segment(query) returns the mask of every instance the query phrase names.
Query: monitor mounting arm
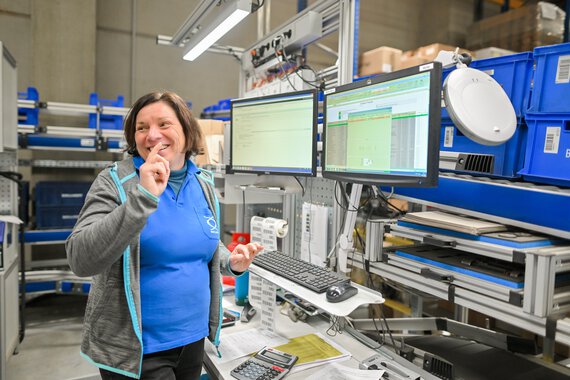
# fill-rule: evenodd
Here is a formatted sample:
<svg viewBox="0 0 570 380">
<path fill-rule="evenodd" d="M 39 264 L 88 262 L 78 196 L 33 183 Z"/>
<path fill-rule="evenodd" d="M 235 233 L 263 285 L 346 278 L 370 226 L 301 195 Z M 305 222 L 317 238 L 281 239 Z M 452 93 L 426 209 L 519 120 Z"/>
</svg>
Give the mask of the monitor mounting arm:
<svg viewBox="0 0 570 380">
<path fill-rule="evenodd" d="M 349 254 L 354 252 L 353 241 L 353 231 L 355 226 L 363 184 L 353 184 L 351 191 L 350 198 L 347 207 L 345 222 L 344 223 L 342 233 L 339 238 L 338 258 L 338 271 L 345 273 L 349 272 L 347 264 Z"/>
</svg>

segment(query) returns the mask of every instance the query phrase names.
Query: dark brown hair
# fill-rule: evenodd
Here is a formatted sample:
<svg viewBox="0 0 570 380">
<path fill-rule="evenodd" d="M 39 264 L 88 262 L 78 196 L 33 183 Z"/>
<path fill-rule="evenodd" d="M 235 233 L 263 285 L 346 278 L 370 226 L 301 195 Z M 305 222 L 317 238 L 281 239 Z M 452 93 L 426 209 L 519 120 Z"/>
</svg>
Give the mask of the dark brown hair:
<svg viewBox="0 0 570 380">
<path fill-rule="evenodd" d="M 161 101 L 169 105 L 174 111 L 181 125 L 186 140 L 185 149 L 185 158 L 189 159 L 191 155 L 198 154 L 200 149 L 200 145 L 202 140 L 202 133 L 199 125 L 187 105 L 181 97 L 173 92 L 165 91 L 167 92 L 152 92 L 141 97 L 134 103 L 127 116 L 124 123 L 124 134 L 127 144 L 126 152 L 134 156 L 139 156 L 136 146 L 135 138 L 136 126 L 136 118 L 141 109 L 148 105 Z"/>
</svg>

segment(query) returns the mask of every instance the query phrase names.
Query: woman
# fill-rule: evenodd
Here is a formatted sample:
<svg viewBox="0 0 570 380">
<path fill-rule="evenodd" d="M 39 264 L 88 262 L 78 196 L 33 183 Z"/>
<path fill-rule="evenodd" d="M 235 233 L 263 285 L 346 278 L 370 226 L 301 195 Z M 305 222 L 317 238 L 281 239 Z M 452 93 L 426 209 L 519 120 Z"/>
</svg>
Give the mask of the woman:
<svg viewBox="0 0 570 380">
<path fill-rule="evenodd" d="M 212 176 L 196 167 L 189 158 L 198 151 L 201 135 L 198 124 L 182 99 L 172 92 L 153 92 L 136 100 L 125 121 L 125 135 L 130 157 L 102 171 L 94 181 L 74 229 L 65 244 L 70 268 L 79 276 L 94 276 L 86 308 L 81 354 L 99 368 L 103 379 L 142 378 L 147 379 L 196 379 L 200 376 L 205 336 L 218 347 L 222 313 L 220 274 L 238 275 L 246 270 L 255 256 L 263 248 L 258 244 L 238 245 L 231 254 L 220 241 L 218 204 L 214 193 Z"/>
</svg>

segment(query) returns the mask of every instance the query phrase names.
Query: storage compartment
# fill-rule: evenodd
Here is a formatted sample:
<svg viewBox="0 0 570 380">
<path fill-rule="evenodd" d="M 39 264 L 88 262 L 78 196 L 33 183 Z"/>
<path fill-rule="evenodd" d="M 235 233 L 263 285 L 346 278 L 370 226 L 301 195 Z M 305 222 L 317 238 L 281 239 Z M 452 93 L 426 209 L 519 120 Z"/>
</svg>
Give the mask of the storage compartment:
<svg viewBox="0 0 570 380">
<path fill-rule="evenodd" d="M 540 113 L 565 113 L 570 114 L 570 43 L 543 47 L 534 48 L 534 57 L 536 61 L 536 67 L 534 77 L 534 84 L 529 107 L 528 112 L 533 114 Z"/>
<path fill-rule="evenodd" d="M 113 107 L 124 107 L 124 99 L 122 95 L 119 95 L 116 100 L 99 99 L 97 93 L 91 93 L 89 103 L 90 105 L 94 105 L 99 107 L 103 107 L 103 112 L 99 113 L 89 114 L 89 128 L 98 129 L 108 129 L 123 130 L 123 116 L 119 115 L 106 115 L 104 112 L 104 106 Z M 99 116 L 99 125 L 97 125 L 98 118 Z"/>
<path fill-rule="evenodd" d="M 525 157 L 525 163 L 523 169 L 519 172 L 525 180 L 559 186 L 570 186 L 570 113 L 558 115 L 527 115 L 528 133 L 528 142 Z"/>
<path fill-rule="evenodd" d="M 48 206 L 82 206 L 85 200 L 86 195 L 90 188 L 92 182 L 72 182 L 50 181 L 43 182 L 38 182 L 35 187 L 35 209 Z"/>
<path fill-rule="evenodd" d="M 48 206 L 36 207 L 35 214 L 36 228 L 41 229 L 72 228 L 75 225 L 82 207 L 82 204 L 77 206 Z"/>
<path fill-rule="evenodd" d="M 485 72 L 501 85 L 513 105 L 516 114 L 518 118 L 523 117 L 529 105 L 533 66 L 533 54 L 529 52 L 506 56 L 483 59 L 473 61 L 469 67 Z M 446 108 L 442 108 L 442 122 L 450 122 L 451 120 Z M 444 84 L 446 78 L 455 68 L 453 67 L 443 71 L 442 79 Z"/>
<path fill-rule="evenodd" d="M 519 172 L 523 166 L 524 162 L 524 157 L 527 141 L 527 126 L 523 123 L 519 124 L 512 138 L 505 143 L 495 146 L 488 146 L 476 143 L 460 132 L 450 121 L 442 124 L 440 151 L 440 169 L 458 172 L 476 173 L 500 177 L 515 178 L 520 176 Z"/>
</svg>

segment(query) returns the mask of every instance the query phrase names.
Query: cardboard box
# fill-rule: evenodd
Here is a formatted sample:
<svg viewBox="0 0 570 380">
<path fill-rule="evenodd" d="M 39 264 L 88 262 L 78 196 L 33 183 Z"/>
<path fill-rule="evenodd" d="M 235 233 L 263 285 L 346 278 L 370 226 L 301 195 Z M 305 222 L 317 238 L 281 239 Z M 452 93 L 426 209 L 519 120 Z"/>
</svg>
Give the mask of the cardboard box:
<svg viewBox="0 0 570 380">
<path fill-rule="evenodd" d="M 407 56 L 403 57 L 398 65 L 397 69 L 399 70 L 419 65 L 431 61 L 427 59 L 420 56 L 410 55 Z"/>
<path fill-rule="evenodd" d="M 224 122 L 223 121 L 210 119 L 198 119 L 198 122 L 201 128 L 204 135 L 217 135 L 222 134 L 223 136 L 224 130 L 223 126 Z"/>
<path fill-rule="evenodd" d="M 433 61 L 437 56 L 440 51 L 455 51 L 456 47 L 454 46 L 438 43 L 427 45 L 416 49 L 416 56 L 420 56 L 428 61 Z M 460 48 L 458 53 L 467 53 L 473 56 L 472 52 L 465 49 Z"/>
<path fill-rule="evenodd" d="M 389 47 L 384 46 L 365 52 L 361 55 L 359 67 L 359 76 L 366 76 L 375 74 L 391 72 L 395 70 L 399 63 L 402 52 L 401 50 Z"/>
<path fill-rule="evenodd" d="M 476 59 L 480 59 L 491 58 L 516 54 L 514 51 L 495 47 L 487 47 L 489 48 L 480 49 L 475 51 L 474 54 Z"/>
<path fill-rule="evenodd" d="M 466 43 L 468 48 L 475 50 L 493 46 L 518 52 L 531 51 L 538 46 L 559 44 L 563 42 L 565 13 L 562 9 L 551 3 L 541 1 L 535 4 L 531 4 L 517 9 L 513 9 L 497 15 L 485 18 L 472 24 L 468 28 L 467 39 Z"/>
<path fill-rule="evenodd" d="M 223 156 L 224 136 L 224 122 L 219 120 L 203 119 L 199 119 L 198 122 L 203 134 L 203 140 L 199 145 L 201 146 L 200 153 L 195 158 L 195 163 L 199 166 L 221 164 Z"/>
</svg>

